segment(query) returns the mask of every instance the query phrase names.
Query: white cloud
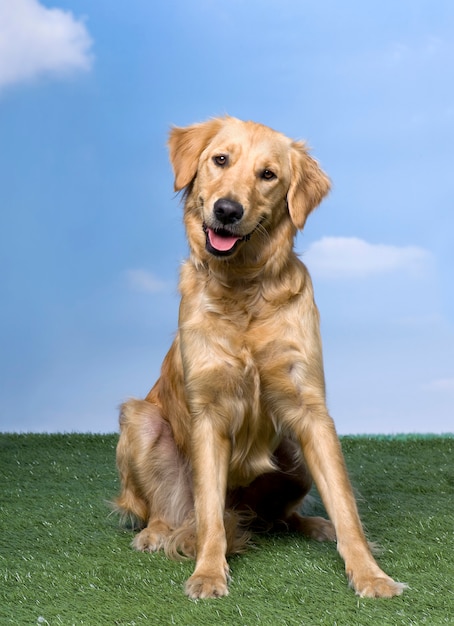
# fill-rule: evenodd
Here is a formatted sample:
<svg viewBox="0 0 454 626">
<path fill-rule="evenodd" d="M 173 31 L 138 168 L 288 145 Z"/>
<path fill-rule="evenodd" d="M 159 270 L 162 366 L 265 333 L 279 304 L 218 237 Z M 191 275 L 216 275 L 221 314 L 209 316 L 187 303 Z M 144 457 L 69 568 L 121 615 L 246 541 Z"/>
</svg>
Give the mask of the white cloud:
<svg viewBox="0 0 454 626">
<path fill-rule="evenodd" d="M 75 70 L 89 70 L 92 63 L 91 47 L 92 41 L 88 32 L 82 21 L 76 19 L 70 12 L 54 8 L 50 9 L 43 6 L 36 0 L 0 0 L 0 89 L 6 86 L 26 81 L 45 74 L 65 75 Z"/>
<path fill-rule="evenodd" d="M 166 291 L 169 289 L 169 284 L 166 282 L 159 279 L 145 269 L 133 269 L 126 271 L 124 274 L 128 285 L 132 290 L 148 293 L 156 293 Z"/>
<path fill-rule="evenodd" d="M 419 273 L 427 266 L 431 254 L 425 249 L 414 246 L 401 247 L 382 244 L 372 244 L 356 237 L 324 237 L 310 245 L 304 256 L 304 260 L 313 274 L 321 278 L 361 278 L 396 271 L 407 271 Z"/>
<path fill-rule="evenodd" d="M 426 62 L 437 62 L 441 59 L 449 56 L 452 50 L 452 43 L 448 40 L 444 40 L 438 37 L 426 36 L 411 42 L 395 42 L 388 45 L 382 53 L 382 57 L 387 65 L 391 64 L 398 65 L 409 65 L 414 67 L 416 62 L 418 67 Z"/>
<path fill-rule="evenodd" d="M 432 381 L 423 387 L 425 390 L 432 391 L 450 392 L 454 392 L 454 378 L 444 378 L 438 379 Z"/>
</svg>

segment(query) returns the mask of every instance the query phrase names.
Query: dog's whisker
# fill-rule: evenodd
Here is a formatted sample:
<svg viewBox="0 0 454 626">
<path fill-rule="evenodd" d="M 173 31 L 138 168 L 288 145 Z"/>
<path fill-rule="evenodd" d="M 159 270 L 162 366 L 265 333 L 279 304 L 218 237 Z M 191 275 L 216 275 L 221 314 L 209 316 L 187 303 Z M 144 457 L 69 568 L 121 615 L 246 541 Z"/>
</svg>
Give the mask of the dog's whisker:
<svg viewBox="0 0 454 626">
<path fill-rule="evenodd" d="M 262 223 L 259 222 L 255 230 L 256 230 L 257 233 L 259 237 L 265 244 L 269 242 L 271 238 L 269 233 Z"/>
</svg>

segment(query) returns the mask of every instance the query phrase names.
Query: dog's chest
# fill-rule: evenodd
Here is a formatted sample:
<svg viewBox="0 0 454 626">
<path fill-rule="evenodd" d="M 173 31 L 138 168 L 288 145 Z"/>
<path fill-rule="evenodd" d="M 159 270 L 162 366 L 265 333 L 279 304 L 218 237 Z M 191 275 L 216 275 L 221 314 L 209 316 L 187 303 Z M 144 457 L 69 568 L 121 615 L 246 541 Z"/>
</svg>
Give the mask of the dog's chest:
<svg viewBox="0 0 454 626">
<path fill-rule="evenodd" d="M 302 371 L 302 364 L 305 359 L 305 333 L 294 305 L 280 303 L 277 307 L 253 292 L 248 294 L 241 292 L 230 294 L 228 298 L 215 297 L 203 288 L 196 299 L 182 299 L 180 331 L 185 354 L 185 372 L 188 377 L 208 377 L 219 394 L 222 389 L 231 394 L 234 386 L 237 392 L 232 394 L 242 396 L 250 412 L 263 411 L 264 392 L 281 384 L 288 391 L 289 386 L 300 387 L 300 377 L 295 374 Z"/>
<path fill-rule="evenodd" d="M 232 450 L 229 475 L 229 486 L 247 485 L 257 476 L 273 469 L 271 457 L 285 428 L 286 415 L 289 410 L 295 415 L 300 412 L 305 371 L 304 335 L 299 319 L 298 304 L 284 303 L 277 307 L 260 298 L 244 298 L 245 294 L 237 294 L 237 298 L 216 298 L 202 288 L 195 298 L 183 298 L 180 319 L 180 332 L 186 390 L 191 412 L 206 415 L 230 435 Z"/>
<path fill-rule="evenodd" d="M 215 393 L 211 407 L 215 412 L 219 406 L 219 412 L 224 415 L 231 438 L 232 448 L 229 476 L 229 486 L 248 485 L 256 476 L 273 470 L 272 455 L 285 429 L 281 418 L 283 405 L 299 407 L 300 391 L 299 376 L 295 375 L 301 360 L 297 344 L 290 342 L 283 331 L 279 333 L 270 324 L 264 327 L 245 315 L 242 319 L 242 327 L 233 328 L 231 322 L 218 326 L 222 347 L 217 346 L 213 353 L 222 356 L 217 362 L 213 354 L 211 366 L 216 374 L 212 383 Z"/>
</svg>

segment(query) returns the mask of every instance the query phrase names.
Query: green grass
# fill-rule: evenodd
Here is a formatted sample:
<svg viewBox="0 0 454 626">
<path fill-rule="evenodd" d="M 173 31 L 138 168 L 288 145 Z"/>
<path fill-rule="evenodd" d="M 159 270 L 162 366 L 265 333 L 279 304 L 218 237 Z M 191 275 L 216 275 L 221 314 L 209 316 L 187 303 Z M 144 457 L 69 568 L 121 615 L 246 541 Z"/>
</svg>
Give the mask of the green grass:
<svg viewBox="0 0 454 626">
<path fill-rule="evenodd" d="M 257 548 L 229 560 L 233 578 L 227 599 L 193 602 L 183 595 L 183 583 L 192 571 L 192 562 L 171 562 L 159 554 L 139 554 L 130 548 L 132 533 L 121 529 L 105 503 L 116 494 L 118 487 L 115 465 L 116 435 L 0 435 L 0 624 L 101 625 L 239 625 L 290 626 L 297 625 L 378 626 L 454 624 L 454 437 L 361 438 L 342 438 L 342 444 L 370 539 L 379 541 L 383 549 L 378 559 L 382 567 L 395 578 L 411 585 L 402 597 L 387 600 L 358 599 L 348 587 L 341 562 L 333 544 L 321 544 L 293 536 L 258 537 Z M 315 513 L 322 508 L 316 502 Z"/>
</svg>

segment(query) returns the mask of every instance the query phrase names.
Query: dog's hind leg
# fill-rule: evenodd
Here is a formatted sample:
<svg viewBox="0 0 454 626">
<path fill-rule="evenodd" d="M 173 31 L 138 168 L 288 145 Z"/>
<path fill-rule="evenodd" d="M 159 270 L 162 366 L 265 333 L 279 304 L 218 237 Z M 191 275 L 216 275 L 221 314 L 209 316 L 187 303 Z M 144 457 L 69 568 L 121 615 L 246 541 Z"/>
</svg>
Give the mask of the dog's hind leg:
<svg viewBox="0 0 454 626">
<path fill-rule="evenodd" d="M 120 436 L 116 450 L 116 458 L 121 487 L 121 491 L 114 503 L 114 507 L 120 514 L 123 520 L 127 520 L 132 527 L 143 527 L 147 521 L 149 513 L 149 508 L 140 478 L 140 468 L 141 460 L 144 454 L 144 448 L 152 448 L 155 438 L 144 434 L 145 427 L 141 423 L 146 421 L 146 417 L 141 409 L 141 401 L 131 400 L 121 405 L 120 416 Z"/>
<path fill-rule="evenodd" d="M 300 452 L 300 447 L 293 440 L 285 438 L 275 452 L 277 463 L 282 470 L 283 490 L 284 495 L 291 485 L 297 485 L 301 491 L 301 498 L 289 497 L 284 513 L 283 520 L 289 531 L 300 533 L 307 537 L 320 541 L 336 541 L 336 535 L 333 523 L 325 518 L 312 516 L 303 516 L 298 511 L 302 505 L 303 499 L 308 493 L 312 485 L 312 477 Z"/>
<path fill-rule="evenodd" d="M 268 472 L 257 477 L 249 486 L 235 490 L 230 497 L 233 506 L 240 510 L 249 510 L 257 517 L 251 522 L 253 526 L 279 530 L 285 529 L 302 534 L 310 538 L 320 541 L 334 541 L 336 537 L 333 524 L 329 520 L 319 517 L 304 517 L 297 512 L 301 506 L 312 485 L 312 478 L 300 453 L 300 448 L 290 438 L 284 438 L 274 453 L 273 460 L 277 468 L 275 472 Z"/>
<path fill-rule="evenodd" d="M 137 400 L 130 400 L 122 406 L 120 418 L 121 433 L 117 448 L 117 461 L 121 482 L 122 490 L 116 501 L 117 509 L 124 515 L 138 519 L 143 529 L 134 539 L 133 545 L 137 550 L 153 552 L 166 547 L 173 531 L 181 526 L 193 509 L 191 477 L 188 465 L 178 450 L 174 440 L 170 425 L 162 416 L 158 406 L 147 401 Z"/>
</svg>

